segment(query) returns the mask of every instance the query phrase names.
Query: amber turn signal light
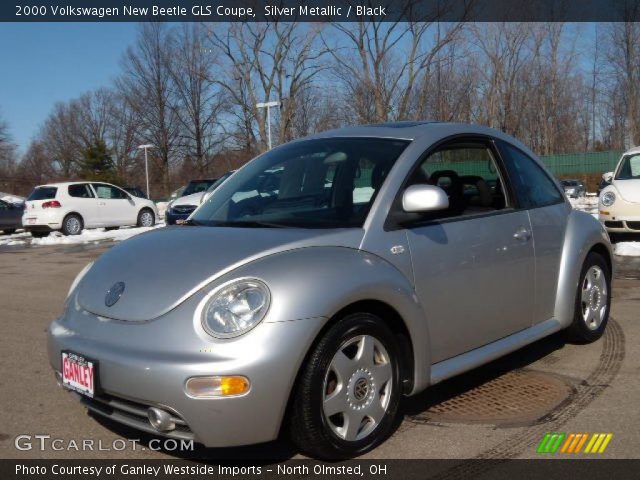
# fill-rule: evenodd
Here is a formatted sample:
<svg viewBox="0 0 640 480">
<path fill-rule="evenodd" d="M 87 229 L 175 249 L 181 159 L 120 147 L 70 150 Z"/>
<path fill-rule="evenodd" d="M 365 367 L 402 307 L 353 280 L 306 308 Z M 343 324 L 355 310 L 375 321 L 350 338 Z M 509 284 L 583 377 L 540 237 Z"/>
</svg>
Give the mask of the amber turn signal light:
<svg viewBox="0 0 640 480">
<path fill-rule="evenodd" d="M 234 396 L 242 395 L 248 392 L 250 388 L 250 382 L 245 376 L 202 376 L 200 377 L 192 377 L 188 379 L 185 385 L 185 391 L 189 396 L 197 398 L 212 398 Z"/>
</svg>

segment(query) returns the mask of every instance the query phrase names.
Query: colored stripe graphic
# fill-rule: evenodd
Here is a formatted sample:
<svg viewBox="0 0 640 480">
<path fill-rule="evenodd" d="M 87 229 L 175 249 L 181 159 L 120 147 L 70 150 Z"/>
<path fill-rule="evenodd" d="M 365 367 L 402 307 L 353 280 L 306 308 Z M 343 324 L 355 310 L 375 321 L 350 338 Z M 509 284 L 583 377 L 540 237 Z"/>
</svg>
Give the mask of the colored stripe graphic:
<svg viewBox="0 0 640 480">
<path fill-rule="evenodd" d="M 600 454 L 604 452 L 612 438 L 613 435 L 610 433 L 594 433 L 591 438 L 585 449 L 585 453 Z"/>
<path fill-rule="evenodd" d="M 550 432 L 545 434 L 537 449 L 536 453 L 543 454 L 553 454 L 558 452 L 564 454 L 578 454 L 582 452 L 586 454 L 601 454 L 605 451 L 613 436 L 611 433 L 596 433 L 592 434 L 586 433 L 570 433 L 568 434 L 556 432 Z"/>
<path fill-rule="evenodd" d="M 561 453 L 576 454 L 580 452 L 582 448 L 588 437 L 587 433 L 573 433 L 569 435 L 560 452 Z"/>
<path fill-rule="evenodd" d="M 537 452 L 538 453 L 552 454 L 556 452 L 566 435 L 565 433 L 559 433 L 552 432 L 545 434 L 542 440 L 538 447 Z"/>
</svg>

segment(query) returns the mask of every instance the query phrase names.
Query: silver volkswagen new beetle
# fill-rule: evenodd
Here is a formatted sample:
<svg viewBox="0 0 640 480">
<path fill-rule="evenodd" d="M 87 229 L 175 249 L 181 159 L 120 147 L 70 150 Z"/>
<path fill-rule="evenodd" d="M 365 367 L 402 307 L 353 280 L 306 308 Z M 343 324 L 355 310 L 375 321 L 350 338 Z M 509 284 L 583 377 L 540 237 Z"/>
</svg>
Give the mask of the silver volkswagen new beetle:
<svg viewBox="0 0 640 480">
<path fill-rule="evenodd" d="M 608 236 L 600 223 L 590 215 L 571 209 L 559 185 L 525 146 L 501 132 L 473 125 L 408 122 L 339 129 L 289 143 L 263 154 L 238 171 L 192 214 L 186 225 L 141 234 L 113 248 L 79 273 L 70 290 L 64 313 L 49 326 L 49 358 L 61 386 L 77 392 L 90 411 L 144 431 L 196 441 L 211 447 L 244 445 L 272 440 L 285 428 L 302 451 L 322 459 L 358 455 L 384 440 L 393 430 L 400 399 L 563 329 L 578 343 L 598 340 L 607 325 L 611 295 L 612 255 Z"/>
</svg>

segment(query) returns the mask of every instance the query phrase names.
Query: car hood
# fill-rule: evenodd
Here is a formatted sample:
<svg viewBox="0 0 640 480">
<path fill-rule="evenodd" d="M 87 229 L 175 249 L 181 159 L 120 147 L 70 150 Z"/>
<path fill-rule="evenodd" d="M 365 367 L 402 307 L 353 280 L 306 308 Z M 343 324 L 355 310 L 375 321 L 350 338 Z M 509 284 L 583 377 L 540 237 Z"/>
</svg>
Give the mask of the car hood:
<svg viewBox="0 0 640 480">
<path fill-rule="evenodd" d="M 316 246 L 341 246 L 358 248 L 362 239 L 364 231 L 359 229 L 316 230 L 312 229 L 244 228 L 202 227 L 189 226 L 164 228 L 134 237 L 114 247 L 98 259 L 82 279 L 77 288 L 77 301 L 82 308 L 97 315 L 118 320 L 143 321 L 154 319 L 170 311 L 213 280 L 245 264 L 265 256 L 293 249 Z M 106 304 L 106 293 L 118 282 L 124 282 L 124 290 L 119 300 L 109 308 Z"/>
<path fill-rule="evenodd" d="M 613 184 L 623 199 L 629 202 L 636 203 L 640 203 L 640 179 L 631 179 L 627 180 L 615 180 Z"/>
<path fill-rule="evenodd" d="M 189 205 L 200 206 L 203 196 L 206 192 L 199 192 L 181 197 L 180 197 L 172 202 L 171 206 Z"/>
</svg>

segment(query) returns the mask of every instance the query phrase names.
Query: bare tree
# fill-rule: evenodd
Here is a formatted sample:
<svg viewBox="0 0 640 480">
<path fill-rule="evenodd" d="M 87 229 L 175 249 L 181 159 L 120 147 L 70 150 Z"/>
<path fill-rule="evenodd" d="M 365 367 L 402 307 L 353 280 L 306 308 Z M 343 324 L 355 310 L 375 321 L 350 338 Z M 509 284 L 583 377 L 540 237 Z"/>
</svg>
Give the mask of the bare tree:
<svg viewBox="0 0 640 480">
<path fill-rule="evenodd" d="M 202 24 L 184 24 L 174 38 L 170 66 L 176 98 L 177 117 L 181 125 L 180 146 L 185 151 L 185 157 L 192 161 L 200 175 L 205 175 L 217 151 L 225 140 L 225 136 L 220 121 L 226 105 L 225 93 L 221 91 L 217 78 L 215 49 L 204 49 L 203 44 L 207 40 Z"/>
<path fill-rule="evenodd" d="M 240 130 L 245 140 L 244 147 L 248 149 L 256 148 L 265 149 L 267 145 L 267 129 L 265 112 L 258 110 L 256 103 L 278 99 L 282 102 L 277 121 L 276 142 L 281 143 L 292 138 L 293 123 L 299 109 L 303 91 L 326 66 L 320 60 L 326 52 L 317 42 L 321 26 L 314 24 L 275 21 L 267 23 L 233 23 L 220 30 L 215 25 L 210 31 L 211 47 L 220 51 L 224 74 L 218 81 L 226 91 L 234 108 L 233 116 L 236 129 Z"/>
<path fill-rule="evenodd" d="M 640 30 L 640 24 L 630 21 L 608 25 L 605 39 L 607 47 L 606 62 L 607 69 L 612 79 L 609 90 L 613 96 L 620 95 L 624 106 L 624 138 L 623 143 L 626 148 L 640 143 Z M 639 6 L 633 4 L 626 13 L 629 17 L 634 15 Z M 614 99 L 612 100 L 616 108 L 620 106 Z M 620 119 L 613 123 L 619 125 Z M 623 112 L 618 111 L 614 113 L 619 115 Z"/>
<path fill-rule="evenodd" d="M 446 13 L 447 2 L 439 3 L 440 9 L 431 11 L 417 10 L 418 2 L 408 1 L 404 7 L 407 14 L 417 16 L 420 21 L 403 22 L 399 20 L 394 22 L 383 22 L 370 17 L 363 17 L 356 23 L 333 23 L 333 31 L 340 33 L 332 44 L 325 38 L 325 42 L 335 61 L 335 73 L 345 92 L 345 99 L 352 105 L 357 122 L 381 122 L 398 119 L 406 119 L 412 116 L 412 106 L 424 104 L 433 92 L 418 91 L 417 85 L 429 72 L 435 70 L 440 51 L 456 40 L 463 27 L 463 23 L 441 24 L 438 20 Z M 421 113 L 425 108 L 418 107 Z"/>
<path fill-rule="evenodd" d="M 153 144 L 155 148 L 150 152 L 152 158 L 157 160 L 156 166 L 162 179 L 164 194 L 170 193 L 170 168 L 177 163 L 176 152 L 180 125 L 175 106 L 174 89 L 171 73 L 168 46 L 171 42 L 171 35 L 165 23 L 146 23 L 141 25 L 135 47 L 128 49 L 123 61 L 123 73 L 117 84 L 140 123 L 140 139 Z"/>
</svg>

